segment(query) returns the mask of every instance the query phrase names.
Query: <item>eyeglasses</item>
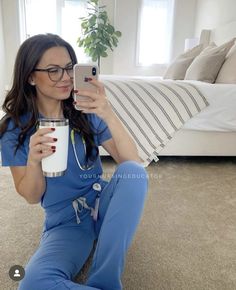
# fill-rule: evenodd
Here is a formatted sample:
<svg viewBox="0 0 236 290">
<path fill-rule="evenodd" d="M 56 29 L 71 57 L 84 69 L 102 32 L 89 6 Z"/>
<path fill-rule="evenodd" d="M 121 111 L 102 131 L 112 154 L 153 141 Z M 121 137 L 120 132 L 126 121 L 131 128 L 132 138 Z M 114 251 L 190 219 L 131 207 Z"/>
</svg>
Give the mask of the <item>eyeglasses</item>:
<svg viewBox="0 0 236 290">
<path fill-rule="evenodd" d="M 73 65 L 70 65 L 70 66 L 63 68 L 59 66 L 57 66 L 46 69 L 35 68 L 34 71 L 45 72 L 47 72 L 49 77 L 51 81 L 55 82 L 59 82 L 63 77 L 64 73 L 65 70 L 66 72 L 70 78 L 73 78 Z"/>
</svg>

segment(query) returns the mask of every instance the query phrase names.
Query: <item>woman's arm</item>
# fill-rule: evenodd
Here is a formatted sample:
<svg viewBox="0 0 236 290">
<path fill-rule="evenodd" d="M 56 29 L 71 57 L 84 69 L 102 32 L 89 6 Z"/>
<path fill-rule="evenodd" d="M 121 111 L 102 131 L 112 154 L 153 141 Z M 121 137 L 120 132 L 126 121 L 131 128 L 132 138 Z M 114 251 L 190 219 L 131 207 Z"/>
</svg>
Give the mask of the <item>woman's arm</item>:
<svg viewBox="0 0 236 290">
<path fill-rule="evenodd" d="M 31 165 L 28 161 L 27 166 L 18 166 L 10 167 L 11 172 L 13 177 L 16 190 L 20 195 L 26 199 L 28 203 L 33 204 L 39 203 L 43 194 L 45 190 L 46 185 L 45 183 L 45 179 L 42 173 L 41 166 L 32 164 Z"/>
<path fill-rule="evenodd" d="M 97 94 L 90 91 L 81 90 L 77 92 L 78 95 L 89 96 L 93 101 L 78 101 L 75 103 L 79 106 L 83 113 L 94 113 L 96 114 L 105 121 L 112 135 L 112 139 L 107 141 L 102 144 L 103 146 L 111 155 L 118 163 L 128 160 L 133 160 L 139 162 L 143 162 L 138 155 L 137 147 L 133 140 L 118 118 L 113 111 L 109 102 L 108 102 L 103 84 L 94 79 L 90 81 L 93 85 L 97 87 Z"/>
<path fill-rule="evenodd" d="M 15 187 L 17 192 L 27 200 L 30 204 L 34 204 L 40 202 L 41 198 L 45 191 L 46 187 L 45 177 L 43 175 L 41 164 L 42 159 L 53 154 L 55 149 L 45 143 L 51 143 L 56 141 L 52 138 L 44 135 L 52 132 L 52 128 L 44 128 L 38 130 L 35 134 L 31 136 L 29 146 L 29 153 L 27 162 L 27 166 L 14 166 L 10 167 L 11 171 L 14 181 Z"/>
<path fill-rule="evenodd" d="M 136 145 L 123 125 L 114 113 L 112 112 L 109 116 L 109 118 L 105 120 L 112 135 L 112 139 L 105 141 L 102 145 L 109 154 L 119 163 L 120 163 L 127 160 L 131 160 L 139 162 L 142 162 L 138 154 L 138 151 Z"/>
</svg>

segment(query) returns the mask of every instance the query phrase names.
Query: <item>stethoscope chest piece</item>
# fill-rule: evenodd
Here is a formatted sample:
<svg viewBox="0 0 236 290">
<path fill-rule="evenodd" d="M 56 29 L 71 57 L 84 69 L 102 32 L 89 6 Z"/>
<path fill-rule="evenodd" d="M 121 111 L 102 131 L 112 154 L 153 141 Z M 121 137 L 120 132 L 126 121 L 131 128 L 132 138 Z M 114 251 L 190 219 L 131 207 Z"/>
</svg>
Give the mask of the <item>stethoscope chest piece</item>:
<svg viewBox="0 0 236 290">
<path fill-rule="evenodd" d="M 92 186 L 95 191 L 101 191 L 101 189 L 102 189 L 100 184 L 98 183 L 94 183 L 93 186 Z"/>
</svg>

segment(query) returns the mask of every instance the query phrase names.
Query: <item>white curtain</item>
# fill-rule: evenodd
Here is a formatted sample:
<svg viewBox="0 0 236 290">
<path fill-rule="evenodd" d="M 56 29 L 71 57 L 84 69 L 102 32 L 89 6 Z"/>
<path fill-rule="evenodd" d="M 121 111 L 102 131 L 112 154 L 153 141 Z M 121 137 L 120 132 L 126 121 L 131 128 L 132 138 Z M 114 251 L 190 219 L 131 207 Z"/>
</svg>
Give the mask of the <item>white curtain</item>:
<svg viewBox="0 0 236 290">
<path fill-rule="evenodd" d="M 172 30 L 172 22 L 173 14 L 174 0 L 141 0 L 141 7 L 139 16 L 138 47 L 138 64 L 164 64 L 169 62 L 170 52 L 170 42 Z"/>
</svg>

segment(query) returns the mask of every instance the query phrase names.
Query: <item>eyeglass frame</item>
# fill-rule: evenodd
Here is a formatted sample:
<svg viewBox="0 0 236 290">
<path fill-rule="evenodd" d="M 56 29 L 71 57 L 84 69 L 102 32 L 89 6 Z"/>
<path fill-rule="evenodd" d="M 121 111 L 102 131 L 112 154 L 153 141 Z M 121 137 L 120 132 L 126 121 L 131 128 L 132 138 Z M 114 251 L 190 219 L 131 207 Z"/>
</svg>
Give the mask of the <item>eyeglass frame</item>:
<svg viewBox="0 0 236 290">
<path fill-rule="evenodd" d="M 57 82 L 61 81 L 62 77 L 63 78 L 65 70 L 67 74 L 72 80 L 73 76 L 73 65 L 71 64 L 72 65 L 63 68 L 63 67 L 56 65 L 56 66 L 45 69 L 41 68 L 36 68 L 32 71 L 45 72 L 49 73 L 48 74 L 49 79 L 53 82 Z M 62 71 L 60 78 L 57 80 L 53 80 L 50 75 L 50 70 L 57 68 L 55 69 L 61 69 Z M 68 71 L 72 70 L 70 71 L 72 71 L 72 75 L 70 75 Z"/>
</svg>

